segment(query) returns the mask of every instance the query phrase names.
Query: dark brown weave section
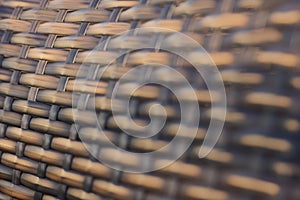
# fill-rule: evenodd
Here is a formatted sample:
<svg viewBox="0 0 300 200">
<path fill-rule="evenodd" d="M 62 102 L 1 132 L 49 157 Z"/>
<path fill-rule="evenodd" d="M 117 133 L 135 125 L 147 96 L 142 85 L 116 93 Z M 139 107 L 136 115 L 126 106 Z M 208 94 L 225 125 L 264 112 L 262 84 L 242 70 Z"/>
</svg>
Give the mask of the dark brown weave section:
<svg viewBox="0 0 300 200">
<path fill-rule="evenodd" d="M 41 199 L 45 200 L 60 199 L 160 199 L 164 200 L 169 199 L 253 199 L 296 200 L 300 199 L 300 159 L 299 155 L 300 133 L 300 0 L 124 0 L 120 1 L 114 0 L 1 0 L 0 6 L 0 199 Z M 135 174 L 120 172 L 109 168 L 90 156 L 78 137 L 77 128 L 91 138 L 98 133 L 88 124 L 84 127 L 75 127 L 72 111 L 72 94 L 74 90 L 89 92 L 87 88 L 74 88 L 74 79 L 84 58 L 100 41 L 107 42 L 107 48 L 93 56 L 93 63 L 105 64 L 105 58 L 114 53 L 112 49 L 131 48 L 143 39 L 137 37 L 135 42 L 120 43 L 113 36 L 121 32 L 138 27 L 162 27 L 185 33 L 200 43 L 208 51 L 221 73 L 225 83 L 228 103 L 228 111 L 224 130 L 214 150 L 205 159 L 198 159 L 197 154 L 202 143 L 209 118 L 209 96 L 205 86 L 197 91 L 203 120 L 200 124 L 199 134 L 189 149 L 182 158 L 170 166 L 154 172 L 143 174 Z M 101 114 L 100 119 L 115 143 L 135 152 L 151 151 L 167 144 L 176 132 L 176 120 L 166 125 L 163 135 L 146 140 L 142 140 L 126 137 L 119 131 L 111 117 L 109 102 L 111 90 L 118 76 L 134 66 L 154 61 L 172 64 L 172 57 L 165 52 L 149 50 L 133 52 L 121 59 L 122 66 L 115 71 L 107 72 L 104 83 L 97 88 L 96 110 Z M 148 105 L 154 102 L 162 102 L 170 112 L 168 117 L 174 119 L 178 118 L 177 105 L 163 95 L 165 90 L 157 86 L 149 86 L 133 97 L 135 104 L 135 118 L 142 123 L 147 121 Z M 184 41 L 178 41 L 170 36 L 167 41 L 172 45 L 179 43 L 184 46 Z M 189 71 L 189 67 L 181 63 L 174 67 Z M 120 163 L 133 162 L 124 158 Z"/>
</svg>

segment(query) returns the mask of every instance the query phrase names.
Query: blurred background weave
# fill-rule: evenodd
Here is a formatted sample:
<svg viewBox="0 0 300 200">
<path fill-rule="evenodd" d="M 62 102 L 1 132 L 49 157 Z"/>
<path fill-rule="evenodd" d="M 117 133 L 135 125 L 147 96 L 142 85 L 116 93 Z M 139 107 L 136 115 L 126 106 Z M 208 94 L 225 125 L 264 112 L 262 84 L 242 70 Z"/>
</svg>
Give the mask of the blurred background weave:
<svg viewBox="0 0 300 200">
<path fill-rule="evenodd" d="M 0 199 L 87 199 L 212 199 L 216 200 L 233 199 L 300 200 L 300 103 L 300 0 L 119 0 L 1 0 L 0 6 Z M 203 139 L 207 125 L 210 98 L 205 88 L 198 91 L 199 102 L 203 110 L 203 123 L 195 140 L 183 157 L 170 166 L 150 173 L 136 174 L 120 172 L 109 168 L 91 156 L 80 141 L 72 114 L 72 96 L 74 80 L 85 55 L 93 50 L 100 41 L 114 42 L 114 49 L 133 46 L 140 42 L 139 38 L 122 43 L 118 38 L 109 39 L 120 32 L 139 27 L 152 27 L 172 29 L 186 34 L 202 44 L 211 56 L 221 73 L 226 87 L 228 110 L 224 129 L 216 147 L 205 159 L 198 159 L 197 153 Z M 162 52 L 149 51 L 131 52 L 127 57 L 124 69 L 108 72 L 104 84 L 97 90 L 99 98 L 95 100 L 98 111 L 106 114 L 103 120 L 107 131 L 115 143 L 122 143 L 124 138 L 110 117 L 110 110 L 105 95 L 110 92 L 110 83 L 116 81 L 119 74 L 134 66 L 156 60 L 161 60 L 166 64 L 171 63 L 171 58 Z M 127 138 L 125 146 L 129 150 L 141 152 L 154 150 L 166 144 L 175 133 L 176 123 L 167 124 L 163 136 L 141 141 L 133 138 Z M 133 97 L 136 103 L 136 119 L 143 121 L 148 111 L 147 105 L 160 100 L 161 88 L 157 86 L 150 86 Z M 178 116 L 176 105 L 165 101 L 171 119 Z M 78 129 L 92 139 L 96 131 L 88 126 Z M 97 65 L 98 57 L 109 56 L 112 52 L 109 48 L 93 59 Z M 172 45 L 184 45 L 184 41 L 179 41 L 170 36 L 168 42 Z M 119 162 L 127 162 L 126 158 Z M 189 71 L 188 67 L 182 69 Z M 74 88 L 80 90 L 85 88 Z"/>
</svg>

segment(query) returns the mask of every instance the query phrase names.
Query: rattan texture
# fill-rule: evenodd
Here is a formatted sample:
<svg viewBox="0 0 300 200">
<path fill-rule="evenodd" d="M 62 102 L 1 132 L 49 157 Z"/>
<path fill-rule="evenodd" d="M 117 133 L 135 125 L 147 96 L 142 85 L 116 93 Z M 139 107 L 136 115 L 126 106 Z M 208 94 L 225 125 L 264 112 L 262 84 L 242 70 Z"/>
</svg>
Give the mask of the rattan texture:
<svg viewBox="0 0 300 200">
<path fill-rule="evenodd" d="M 0 199 L 41 199 L 45 200 L 60 199 L 194 199 L 283 199 L 296 200 L 300 198 L 300 162 L 299 158 L 300 132 L 300 58 L 300 0 L 133 0 L 24 0 L 2 0 L 0 10 L 0 157 Z M 72 91 L 77 90 L 89 93 L 88 88 L 74 88 L 74 79 L 86 55 L 91 52 L 100 41 L 107 41 L 108 48 L 95 54 L 92 63 L 106 64 L 105 58 L 114 53 L 114 49 L 133 48 L 145 38 L 136 37 L 134 42 L 121 43 L 117 38 L 111 38 L 120 32 L 139 27 L 162 27 L 185 33 L 200 43 L 208 51 L 221 73 L 225 83 L 228 103 L 228 110 L 224 130 L 214 150 L 205 159 L 198 159 L 197 152 L 202 143 L 209 117 L 209 106 L 210 98 L 204 86 L 197 91 L 202 110 L 202 121 L 196 139 L 182 158 L 170 166 L 154 172 L 142 174 L 133 174 L 113 170 L 91 156 L 80 141 L 72 113 Z M 163 136 L 144 140 L 124 137 L 110 116 L 109 93 L 118 76 L 134 66 L 154 61 L 172 64 L 172 57 L 165 52 L 149 51 L 132 52 L 124 57 L 119 70 L 108 72 L 104 82 L 97 88 L 96 109 L 103 114 L 101 119 L 113 141 L 130 150 L 141 152 L 154 150 L 168 143 L 176 131 L 177 123 L 167 123 Z M 168 117 L 173 119 L 178 117 L 178 107 L 167 98 L 163 98 L 165 90 L 157 86 L 148 86 L 147 90 L 142 90 L 132 98 L 136 101 L 135 118 L 142 123 L 147 119 L 148 105 L 154 102 L 163 102 L 169 112 Z M 97 131 L 89 124 L 78 129 L 87 137 L 94 139 Z M 172 45 L 187 45 L 182 41 L 178 41 L 170 35 L 166 40 Z M 188 71 L 191 67 L 182 64 L 175 67 Z M 119 162 L 128 162 L 127 157 Z"/>
</svg>

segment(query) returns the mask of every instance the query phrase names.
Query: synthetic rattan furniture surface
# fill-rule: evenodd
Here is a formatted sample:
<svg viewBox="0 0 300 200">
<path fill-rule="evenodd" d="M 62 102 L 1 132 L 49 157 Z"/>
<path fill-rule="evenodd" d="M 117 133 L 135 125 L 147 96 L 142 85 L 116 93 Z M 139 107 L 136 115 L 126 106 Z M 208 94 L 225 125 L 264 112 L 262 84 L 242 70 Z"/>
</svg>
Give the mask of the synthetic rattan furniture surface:
<svg viewBox="0 0 300 200">
<path fill-rule="evenodd" d="M 260 199 L 295 200 L 300 199 L 300 160 L 299 156 L 300 134 L 300 72 L 299 68 L 300 38 L 300 0 L 121 0 L 1 0 L 0 5 L 0 138 L 0 199 L 164 199 Z M 226 87 L 228 110 L 224 130 L 214 150 L 204 159 L 197 158 L 197 152 L 202 143 L 207 125 L 210 98 L 204 86 L 197 91 L 203 120 L 200 124 L 199 133 L 186 153 L 175 163 L 160 170 L 142 174 L 135 174 L 117 171 L 108 167 L 91 156 L 79 139 L 77 130 L 92 140 L 97 133 L 89 123 L 82 127 L 76 127 L 72 113 L 72 92 L 77 91 L 90 92 L 84 87 L 74 87 L 74 79 L 85 56 L 93 50 L 100 41 L 107 42 L 108 47 L 94 56 L 93 63 L 105 64 L 104 58 L 123 48 L 133 48 L 145 39 L 132 35 L 133 39 L 123 43 L 113 36 L 121 32 L 140 27 L 168 28 L 187 34 L 201 44 L 208 51 L 221 73 Z M 97 112 L 102 113 L 100 120 L 105 124 L 105 129 L 115 143 L 135 152 L 151 151 L 167 144 L 175 133 L 178 114 L 178 105 L 167 98 L 162 97 L 165 92 L 160 86 L 152 85 L 132 97 L 135 103 L 135 119 L 145 123 L 150 103 L 162 101 L 169 112 L 170 122 L 166 124 L 163 135 L 146 140 L 124 137 L 112 119 L 108 104 L 112 85 L 117 81 L 118 75 L 137 65 L 160 61 L 169 65 L 173 59 L 166 52 L 149 50 L 131 52 L 124 57 L 121 67 L 107 73 L 103 83 L 97 87 L 96 106 Z M 171 45 L 185 47 L 185 43 L 167 34 L 166 41 Z M 176 67 L 188 73 L 192 67 L 182 63 Z M 130 162 L 125 157 L 118 162 Z M 106 157 L 113 159 L 113 153 Z M 80 118 L 89 118 L 83 114 Z"/>
</svg>

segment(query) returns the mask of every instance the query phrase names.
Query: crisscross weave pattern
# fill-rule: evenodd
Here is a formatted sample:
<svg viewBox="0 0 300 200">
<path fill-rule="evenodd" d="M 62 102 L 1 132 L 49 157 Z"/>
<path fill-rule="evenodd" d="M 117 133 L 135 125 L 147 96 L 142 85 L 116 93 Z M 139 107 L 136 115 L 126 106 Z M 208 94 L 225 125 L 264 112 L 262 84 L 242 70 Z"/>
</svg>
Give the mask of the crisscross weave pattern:
<svg viewBox="0 0 300 200">
<path fill-rule="evenodd" d="M 284 199 L 295 200 L 300 198 L 300 164 L 299 155 L 300 127 L 300 69 L 300 2 L 296 0 L 104 0 L 1 0 L 0 5 L 0 189 L 0 199 L 41 199 L 45 200 L 60 199 L 183 199 Z M 203 113 L 198 135 L 189 149 L 182 158 L 171 165 L 158 171 L 144 174 L 135 174 L 120 172 L 110 168 L 93 158 L 80 141 L 72 112 L 72 93 L 76 91 L 89 92 L 89 88 L 83 86 L 73 87 L 76 75 L 84 59 L 96 46 L 99 42 L 107 42 L 107 48 L 92 55 L 91 62 L 95 64 L 107 64 L 105 58 L 111 56 L 115 50 L 125 48 L 132 49 L 145 39 L 137 37 L 124 43 L 116 35 L 126 30 L 143 27 L 154 27 L 171 29 L 188 35 L 201 44 L 206 49 L 221 72 L 226 87 L 228 110 L 224 130 L 214 150 L 205 159 L 198 159 L 197 152 L 202 143 L 207 125 L 210 98 L 205 87 L 198 89 L 197 95 Z M 105 81 L 97 86 L 95 101 L 96 110 L 103 115 L 100 119 L 111 139 L 129 150 L 140 152 L 151 151 L 167 144 L 175 134 L 177 125 L 178 107 L 168 98 L 164 99 L 164 105 L 167 109 L 170 122 L 166 124 L 163 135 L 145 140 L 123 137 L 110 115 L 109 97 L 111 86 L 116 82 L 119 75 L 140 64 L 146 64 L 154 61 L 172 64 L 172 57 L 165 52 L 149 50 L 131 52 L 122 59 L 122 66 L 105 74 Z M 164 91 L 161 87 L 151 85 L 134 96 L 136 110 L 133 117 L 143 123 L 147 120 L 148 105 L 154 102 L 161 102 Z M 79 129 L 85 137 L 93 139 L 97 132 L 89 123 Z M 165 40 L 171 45 L 187 45 L 184 41 L 180 41 L 168 34 Z M 189 72 L 191 67 L 182 63 L 175 67 Z M 120 163 L 129 161 L 125 157 Z"/>
</svg>

